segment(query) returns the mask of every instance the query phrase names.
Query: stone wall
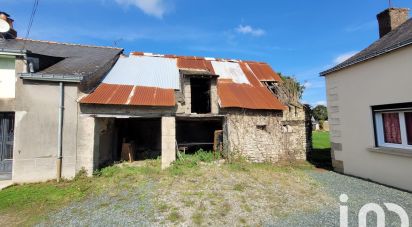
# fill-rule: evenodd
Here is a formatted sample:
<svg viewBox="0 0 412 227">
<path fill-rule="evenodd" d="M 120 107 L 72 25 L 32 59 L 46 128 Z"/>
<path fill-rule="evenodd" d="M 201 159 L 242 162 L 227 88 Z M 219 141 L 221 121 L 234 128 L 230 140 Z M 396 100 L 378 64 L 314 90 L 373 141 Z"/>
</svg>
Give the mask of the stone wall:
<svg viewBox="0 0 412 227">
<path fill-rule="evenodd" d="M 228 157 L 244 156 L 247 160 L 254 162 L 269 162 L 273 163 L 286 161 L 305 160 L 308 147 L 307 144 L 306 128 L 304 119 L 298 120 L 284 120 L 284 114 L 280 111 L 276 112 L 270 111 L 256 111 L 233 110 L 227 111 L 224 129 L 226 133 L 225 140 Z"/>
</svg>

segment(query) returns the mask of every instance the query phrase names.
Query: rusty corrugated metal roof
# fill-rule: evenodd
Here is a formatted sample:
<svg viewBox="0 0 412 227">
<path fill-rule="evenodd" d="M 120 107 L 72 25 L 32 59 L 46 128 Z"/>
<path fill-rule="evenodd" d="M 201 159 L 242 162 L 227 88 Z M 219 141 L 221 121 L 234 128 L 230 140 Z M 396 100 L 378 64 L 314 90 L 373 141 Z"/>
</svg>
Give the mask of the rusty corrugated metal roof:
<svg viewBox="0 0 412 227">
<path fill-rule="evenodd" d="M 264 85 L 260 82 L 251 69 L 246 63 L 242 62 L 239 63 L 239 64 L 242 70 L 245 74 L 250 83 L 254 86 L 259 87 L 260 87 Z"/>
<path fill-rule="evenodd" d="M 227 108 L 232 107 L 249 109 L 270 110 L 285 110 L 286 108 L 283 104 L 264 87 L 258 87 L 250 85 L 244 84 L 238 84 L 236 83 L 219 81 L 217 87 L 218 85 L 218 93 L 220 100 L 220 106 L 223 108 Z"/>
<path fill-rule="evenodd" d="M 131 97 L 129 105 L 148 106 L 168 106 L 170 107 L 175 106 L 175 94 L 173 89 L 164 89 L 153 87 L 148 87 L 136 86 L 135 89 L 135 94 Z"/>
<path fill-rule="evenodd" d="M 266 63 L 250 62 L 245 63 L 248 65 L 255 75 L 259 81 L 281 81 L 281 79 L 279 75 L 267 64 Z"/>
<path fill-rule="evenodd" d="M 233 107 L 249 109 L 282 110 L 286 108 L 280 102 L 262 83 L 262 81 L 281 81 L 280 76 L 266 63 L 259 62 L 186 56 L 166 55 L 138 52 L 133 52 L 129 58 L 119 60 L 115 67 L 123 65 L 127 61 L 132 61 L 127 66 L 128 69 L 121 69 L 117 68 L 118 76 L 106 77 L 102 84 L 91 94 L 82 99 L 80 103 L 124 105 L 147 106 L 175 106 L 175 95 L 173 89 L 162 89 L 165 83 L 169 86 L 174 85 L 166 88 L 180 89 L 179 82 L 180 77 L 176 76 L 179 69 L 202 70 L 219 75 L 218 82 L 218 93 L 221 108 Z M 170 68 L 166 71 L 171 75 L 164 75 L 163 67 Z M 176 63 L 170 64 L 171 60 Z M 158 73 L 153 74 L 154 70 Z M 174 78 L 173 82 L 169 79 Z"/>
<path fill-rule="evenodd" d="M 102 83 L 97 87 L 95 91 L 81 99 L 79 103 L 88 104 L 95 104 L 118 105 L 145 106 L 158 106 L 171 107 L 175 106 L 175 94 L 173 89 L 165 89 L 153 87 L 109 84 Z"/>
<path fill-rule="evenodd" d="M 191 59 L 179 57 L 178 59 L 177 57 L 177 64 L 178 68 L 183 69 L 188 69 L 205 70 L 210 72 L 215 75 L 215 71 L 210 61 L 208 61 L 204 59 Z"/>
</svg>

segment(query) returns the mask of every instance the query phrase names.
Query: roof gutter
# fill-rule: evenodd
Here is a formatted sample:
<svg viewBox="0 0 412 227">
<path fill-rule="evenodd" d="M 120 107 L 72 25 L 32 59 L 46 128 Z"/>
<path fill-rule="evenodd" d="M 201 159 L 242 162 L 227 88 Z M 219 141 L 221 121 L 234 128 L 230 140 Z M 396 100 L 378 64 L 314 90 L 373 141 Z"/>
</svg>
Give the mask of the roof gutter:
<svg viewBox="0 0 412 227">
<path fill-rule="evenodd" d="M 30 80 L 44 81 L 55 82 L 61 82 L 78 83 L 82 81 L 83 77 L 84 76 L 79 75 L 61 74 L 52 74 L 34 73 L 21 73 L 20 76 L 21 79 Z"/>
<path fill-rule="evenodd" d="M 342 64 L 320 73 L 320 76 L 325 76 L 328 74 L 338 71 L 342 69 L 359 63 L 365 61 L 393 51 L 412 44 L 412 39 L 408 39 L 408 40 L 401 42 L 387 48 L 380 51 L 378 51 L 362 57 L 360 58 L 355 59 L 349 62 L 345 63 Z"/>
<path fill-rule="evenodd" d="M 19 56 L 23 56 L 27 54 L 27 51 L 25 50 L 10 49 L 4 48 L 0 48 L 0 55 L 4 55 Z"/>
</svg>

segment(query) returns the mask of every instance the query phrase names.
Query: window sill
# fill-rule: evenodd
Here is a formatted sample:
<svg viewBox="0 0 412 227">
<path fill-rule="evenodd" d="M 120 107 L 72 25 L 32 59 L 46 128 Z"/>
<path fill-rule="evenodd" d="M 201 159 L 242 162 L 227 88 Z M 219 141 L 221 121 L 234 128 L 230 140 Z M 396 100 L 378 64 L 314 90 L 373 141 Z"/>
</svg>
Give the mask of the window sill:
<svg viewBox="0 0 412 227">
<path fill-rule="evenodd" d="M 412 150 L 408 149 L 397 148 L 383 147 L 371 147 L 373 148 L 368 148 L 368 151 L 373 152 L 386 154 L 400 156 L 407 157 L 411 157 L 412 159 Z"/>
</svg>

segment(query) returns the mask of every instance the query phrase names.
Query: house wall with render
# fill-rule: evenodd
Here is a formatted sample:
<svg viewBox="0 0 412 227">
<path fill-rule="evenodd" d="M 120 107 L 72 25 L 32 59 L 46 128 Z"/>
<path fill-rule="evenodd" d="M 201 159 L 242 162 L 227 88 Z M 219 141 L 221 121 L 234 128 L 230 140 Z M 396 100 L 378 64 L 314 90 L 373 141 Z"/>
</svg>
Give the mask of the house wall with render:
<svg viewBox="0 0 412 227">
<path fill-rule="evenodd" d="M 368 148 L 373 148 L 375 144 L 372 106 L 381 105 L 412 102 L 411 82 L 412 84 L 412 65 L 410 61 L 412 57 L 412 46 L 405 47 L 327 75 L 326 79 L 329 116 L 332 147 L 332 153 L 334 168 L 345 173 L 372 180 L 381 183 L 412 191 L 412 183 L 410 175 L 412 171 L 412 155 L 408 155 L 410 151 L 403 155 L 392 152 L 382 153 Z"/>
<path fill-rule="evenodd" d="M 56 178 L 57 141 L 59 102 L 59 87 L 57 83 L 38 83 L 27 81 L 20 81 L 16 89 L 18 94 L 16 98 L 16 115 L 15 134 L 13 158 L 13 169 L 12 178 L 14 182 L 18 182 L 41 181 Z M 76 170 L 77 131 L 78 127 L 77 121 L 78 105 L 76 101 L 77 93 L 77 89 L 76 85 L 65 85 L 65 103 L 63 127 L 63 159 L 62 176 L 66 178 L 70 178 L 74 177 Z"/>
<path fill-rule="evenodd" d="M 267 162 L 274 163 L 288 161 L 305 160 L 308 149 L 304 114 L 301 114 L 299 119 L 295 119 L 285 120 L 282 112 L 264 111 L 254 111 L 230 110 L 226 112 L 225 133 L 225 139 L 227 151 L 229 156 L 243 156 L 248 160 L 254 162 Z"/>
<path fill-rule="evenodd" d="M 58 121 L 59 99 L 59 87 L 58 83 L 53 83 L 29 81 L 23 80 L 18 77 L 20 73 L 26 72 L 26 63 L 23 58 L 17 58 L 15 62 L 16 66 L 15 81 L 16 81 L 15 88 L 16 96 L 12 103 L 12 108 L 7 110 L 15 112 L 15 121 L 12 180 L 16 183 L 45 181 L 56 178 L 57 172 L 56 159 L 57 161 L 57 141 Z M 64 91 L 64 103 L 63 140 L 63 156 L 62 177 L 66 178 L 70 178 L 74 177 L 76 173 L 82 169 L 86 169 L 91 174 L 94 168 L 95 134 L 95 119 L 90 117 L 80 116 L 77 98 L 80 95 L 77 84 L 65 84 Z M 4 108 L 2 102 L 0 107 Z"/>
</svg>

